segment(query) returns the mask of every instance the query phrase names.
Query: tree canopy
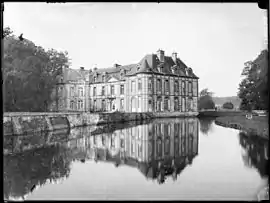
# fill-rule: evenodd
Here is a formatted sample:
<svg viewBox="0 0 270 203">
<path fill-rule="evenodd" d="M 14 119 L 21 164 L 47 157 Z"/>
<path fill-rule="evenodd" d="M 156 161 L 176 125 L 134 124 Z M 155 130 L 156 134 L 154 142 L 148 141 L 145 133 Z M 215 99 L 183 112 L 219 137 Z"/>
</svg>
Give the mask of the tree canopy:
<svg viewBox="0 0 270 203">
<path fill-rule="evenodd" d="M 15 36 L 10 28 L 4 28 L 3 37 L 4 37 L 2 74 L 3 76 L 3 85 L 4 111 L 12 112 L 13 111 L 47 111 L 48 104 L 56 99 L 51 96 L 54 88 L 57 82 L 57 77 L 61 72 L 63 67 L 68 67 L 69 63 L 68 52 L 60 52 L 54 49 L 46 50 L 42 47 L 36 45 L 31 41 L 27 39 L 20 40 L 17 36 Z"/>
<path fill-rule="evenodd" d="M 206 109 L 213 109 L 215 108 L 215 104 L 212 98 L 213 92 L 210 92 L 207 87 L 206 89 L 201 90 L 199 95 L 200 95 L 199 99 L 198 100 L 198 106 L 199 110 Z"/>
<path fill-rule="evenodd" d="M 223 104 L 223 108 L 226 109 L 233 109 L 234 107 L 233 103 L 231 102 L 226 102 Z"/>
<path fill-rule="evenodd" d="M 255 60 L 246 62 L 243 70 L 241 75 L 245 78 L 240 82 L 238 95 L 242 100 L 240 107 L 243 110 L 250 110 L 254 109 L 261 110 L 268 110 L 268 84 L 267 86 L 268 78 L 268 50 L 263 50 Z"/>
</svg>

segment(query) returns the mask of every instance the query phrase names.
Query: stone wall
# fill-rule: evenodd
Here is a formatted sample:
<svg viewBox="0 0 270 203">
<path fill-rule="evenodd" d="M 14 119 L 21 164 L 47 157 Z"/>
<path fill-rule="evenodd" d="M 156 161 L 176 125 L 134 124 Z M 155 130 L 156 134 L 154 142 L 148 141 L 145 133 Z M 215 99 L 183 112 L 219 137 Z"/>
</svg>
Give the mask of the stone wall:
<svg viewBox="0 0 270 203">
<path fill-rule="evenodd" d="M 4 135 L 10 135 L 35 134 L 40 132 L 49 131 L 53 131 L 63 129 L 71 129 L 75 127 L 83 126 L 96 125 L 111 123 L 116 123 L 130 121 L 141 120 L 145 120 L 154 118 L 159 117 L 168 117 L 191 116 L 196 116 L 196 113 L 122 113 L 118 112 L 110 113 L 82 113 L 78 112 L 62 113 L 31 113 L 27 112 L 25 113 L 4 113 L 3 125 L 4 127 Z"/>
</svg>

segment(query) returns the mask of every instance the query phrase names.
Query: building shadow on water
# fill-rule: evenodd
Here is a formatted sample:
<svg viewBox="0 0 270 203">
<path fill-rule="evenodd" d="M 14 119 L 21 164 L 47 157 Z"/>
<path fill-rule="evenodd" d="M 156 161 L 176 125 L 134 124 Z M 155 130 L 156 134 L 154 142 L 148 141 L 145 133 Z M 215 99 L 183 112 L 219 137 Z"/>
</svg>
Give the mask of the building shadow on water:
<svg viewBox="0 0 270 203">
<path fill-rule="evenodd" d="M 56 183 L 69 177 L 70 171 L 70 164 L 75 161 L 79 161 L 83 164 L 88 161 L 103 162 L 109 162 L 117 167 L 126 166 L 136 168 L 148 180 L 156 180 L 158 184 L 166 183 L 166 179 L 171 176 L 173 180 L 177 179 L 186 166 L 192 164 L 193 160 L 198 154 L 198 120 L 193 118 L 184 119 L 159 119 L 148 122 L 129 122 L 129 123 L 79 128 L 75 128 L 68 132 L 61 131 L 25 136 L 4 136 L 4 170 L 4 199 L 22 198 L 45 184 L 51 184 Z"/>
</svg>

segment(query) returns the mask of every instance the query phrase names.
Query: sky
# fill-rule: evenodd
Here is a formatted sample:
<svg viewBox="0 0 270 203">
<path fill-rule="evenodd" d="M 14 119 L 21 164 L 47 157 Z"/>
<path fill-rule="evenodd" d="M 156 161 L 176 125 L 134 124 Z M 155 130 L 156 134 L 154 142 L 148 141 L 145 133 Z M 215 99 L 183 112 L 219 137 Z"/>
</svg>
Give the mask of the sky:
<svg viewBox="0 0 270 203">
<path fill-rule="evenodd" d="M 125 65 L 137 63 L 147 54 L 156 53 L 158 49 L 163 49 L 166 56 L 171 56 L 172 52 L 177 52 L 179 57 L 187 66 L 192 68 L 194 72 L 199 78 L 199 90 L 206 88 L 213 92 L 215 96 L 233 96 L 237 94 L 245 61 L 254 60 L 263 49 L 267 48 L 267 14 L 265 10 L 259 9 L 257 3 L 123 3 L 36 3 L 4 3 L 4 27 L 8 26 L 13 30 L 15 35 L 23 34 L 23 36 L 46 49 L 53 48 L 60 51 L 67 51 L 71 60 L 71 68 L 86 67 L 84 69 L 112 67 L 114 63 Z"/>
</svg>

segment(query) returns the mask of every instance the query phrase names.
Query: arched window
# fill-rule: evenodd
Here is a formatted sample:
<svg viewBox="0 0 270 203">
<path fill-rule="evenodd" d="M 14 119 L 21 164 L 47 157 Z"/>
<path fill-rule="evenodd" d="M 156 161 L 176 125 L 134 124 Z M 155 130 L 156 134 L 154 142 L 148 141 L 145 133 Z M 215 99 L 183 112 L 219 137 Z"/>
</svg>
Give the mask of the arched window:
<svg viewBox="0 0 270 203">
<path fill-rule="evenodd" d="M 74 107 L 74 101 L 71 101 L 70 104 L 70 109 L 72 109 L 73 111 Z"/>
<path fill-rule="evenodd" d="M 84 88 L 80 87 L 78 89 L 78 95 L 81 97 L 83 97 L 83 89 Z"/>
</svg>

